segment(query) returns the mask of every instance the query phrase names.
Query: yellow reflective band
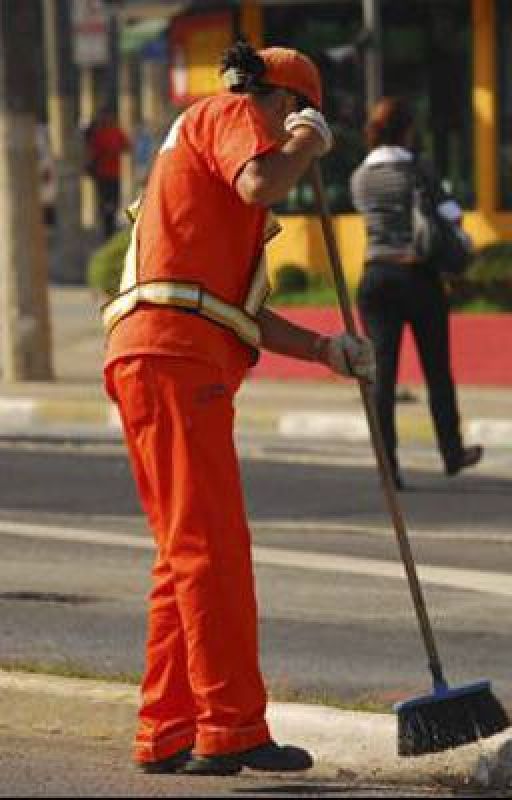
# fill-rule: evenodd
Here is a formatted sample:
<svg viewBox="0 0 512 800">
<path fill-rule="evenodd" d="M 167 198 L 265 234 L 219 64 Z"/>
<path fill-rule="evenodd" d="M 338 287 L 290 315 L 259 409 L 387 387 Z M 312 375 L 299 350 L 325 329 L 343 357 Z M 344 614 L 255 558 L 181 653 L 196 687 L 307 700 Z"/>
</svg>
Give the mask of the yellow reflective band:
<svg viewBox="0 0 512 800">
<path fill-rule="evenodd" d="M 121 294 L 102 307 L 103 326 L 109 333 L 118 321 L 133 311 L 139 303 L 143 303 L 188 309 L 195 311 L 199 314 L 230 329 L 243 341 L 253 347 L 259 347 L 261 338 L 259 326 L 249 315 L 240 309 L 219 299 L 207 292 L 203 292 L 199 285 L 169 281 L 171 282 L 157 282 L 138 285 Z"/>
</svg>

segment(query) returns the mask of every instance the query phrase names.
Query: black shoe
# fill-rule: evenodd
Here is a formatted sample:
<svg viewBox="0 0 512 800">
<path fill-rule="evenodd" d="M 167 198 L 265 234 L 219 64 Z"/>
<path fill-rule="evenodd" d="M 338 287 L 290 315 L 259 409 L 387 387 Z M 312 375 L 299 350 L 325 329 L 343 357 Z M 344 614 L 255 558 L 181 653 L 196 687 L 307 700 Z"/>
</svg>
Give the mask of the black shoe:
<svg viewBox="0 0 512 800">
<path fill-rule="evenodd" d="M 167 758 L 156 761 L 139 763 L 137 766 L 143 772 L 151 774 L 171 774 L 176 773 L 182 769 L 192 756 L 192 752 L 191 747 L 180 751 Z"/>
<path fill-rule="evenodd" d="M 280 746 L 274 742 L 270 741 L 255 748 L 237 754 L 237 757 L 242 766 L 255 770 L 270 772 L 278 772 L 301 771 L 310 769 L 313 765 L 313 759 L 309 752 L 302 748 L 290 745 Z"/>
<path fill-rule="evenodd" d="M 229 776 L 238 774 L 243 769 L 238 759 L 238 754 L 227 754 L 225 755 L 213 755 L 209 756 L 193 755 L 190 758 L 179 770 L 179 774 L 203 776 Z"/>
<path fill-rule="evenodd" d="M 446 475 L 451 476 L 455 475 L 461 470 L 476 465 L 481 459 L 483 455 L 483 449 L 481 445 L 477 445 L 466 448 L 463 448 L 455 459 L 451 459 L 446 462 Z"/>
<path fill-rule="evenodd" d="M 307 751 L 293 746 L 279 746 L 272 741 L 249 750 L 230 754 L 206 756 L 193 755 L 180 771 L 181 774 L 208 776 L 226 776 L 238 774 L 243 767 L 264 772 L 280 772 L 303 771 L 309 769 L 313 766 L 313 759 Z"/>
</svg>

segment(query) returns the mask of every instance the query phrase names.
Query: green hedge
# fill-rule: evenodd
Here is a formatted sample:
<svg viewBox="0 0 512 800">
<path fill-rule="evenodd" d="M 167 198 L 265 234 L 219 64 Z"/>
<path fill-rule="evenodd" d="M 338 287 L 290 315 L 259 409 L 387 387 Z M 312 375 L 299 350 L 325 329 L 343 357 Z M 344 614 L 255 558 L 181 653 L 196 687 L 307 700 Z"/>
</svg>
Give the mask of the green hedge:
<svg viewBox="0 0 512 800">
<path fill-rule="evenodd" d="M 126 252 L 128 248 L 131 234 L 131 227 L 125 227 L 115 234 L 104 244 L 94 251 L 87 265 L 87 283 L 92 289 L 111 296 L 117 293 L 119 286 Z"/>
<path fill-rule="evenodd" d="M 455 308 L 479 311 L 512 311 L 512 243 L 502 242 L 483 247 L 476 254 L 472 264 L 462 280 L 455 282 L 452 288 L 452 303 Z"/>
</svg>

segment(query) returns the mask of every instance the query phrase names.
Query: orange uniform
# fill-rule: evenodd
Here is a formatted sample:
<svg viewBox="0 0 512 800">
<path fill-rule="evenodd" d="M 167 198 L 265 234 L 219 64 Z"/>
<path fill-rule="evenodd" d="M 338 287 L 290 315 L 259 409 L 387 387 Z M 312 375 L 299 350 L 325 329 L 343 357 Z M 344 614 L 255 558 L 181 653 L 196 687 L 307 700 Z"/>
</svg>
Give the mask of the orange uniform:
<svg viewBox="0 0 512 800">
<path fill-rule="evenodd" d="M 251 362 L 251 351 L 231 331 L 196 314 L 173 308 L 142 304 L 117 322 L 108 339 L 105 370 L 107 390 L 118 404 L 141 500 L 155 536 L 157 548 L 149 613 L 149 629 L 139 728 L 136 736 L 135 757 L 138 762 L 159 761 L 190 745 L 203 755 L 246 750 L 270 739 L 265 719 L 266 695 L 258 666 L 257 617 L 250 552 L 250 541 L 233 438 L 233 396 Z M 242 306 L 262 249 L 266 209 L 244 203 L 233 186 L 240 171 L 250 159 L 276 148 L 256 105 L 245 96 L 226 93 L 194 104 L 174 125 L 152 169 L 138 225 L 138 283 L 175 280 L 194 282 L 229 304 Z"/>
</svg>

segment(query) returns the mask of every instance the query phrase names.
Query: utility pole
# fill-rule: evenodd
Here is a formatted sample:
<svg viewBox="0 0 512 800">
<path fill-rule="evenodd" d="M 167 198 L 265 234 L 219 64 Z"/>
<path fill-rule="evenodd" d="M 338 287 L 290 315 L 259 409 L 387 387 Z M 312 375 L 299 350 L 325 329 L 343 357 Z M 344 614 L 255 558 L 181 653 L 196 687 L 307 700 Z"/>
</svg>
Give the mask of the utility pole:
<svg viewBox="0 0 512 800">
<path fill-rule="evenodd" d="M 31 0 L 0 0 L 0 289 L 3 377 L 5 382 L 53 379 L 51 340 L 48 306 L 48 264 L 38 185 L 39 181 L 35 141 L 37 73 L 32 42 L 37 38 L 37 5 Z"/>
<path fill-rule="evenodd" d="M 382 66 L 381 25 L 380 0 L 363 0 L 363 24 L 365 29 L 370 33 L 371 37 L 372 45 L 365 48 L 364 55 L 365 80 L 366 88 L 366 101 L 367 113 L 372 108 L 382 95 Z"/>
</svg>

